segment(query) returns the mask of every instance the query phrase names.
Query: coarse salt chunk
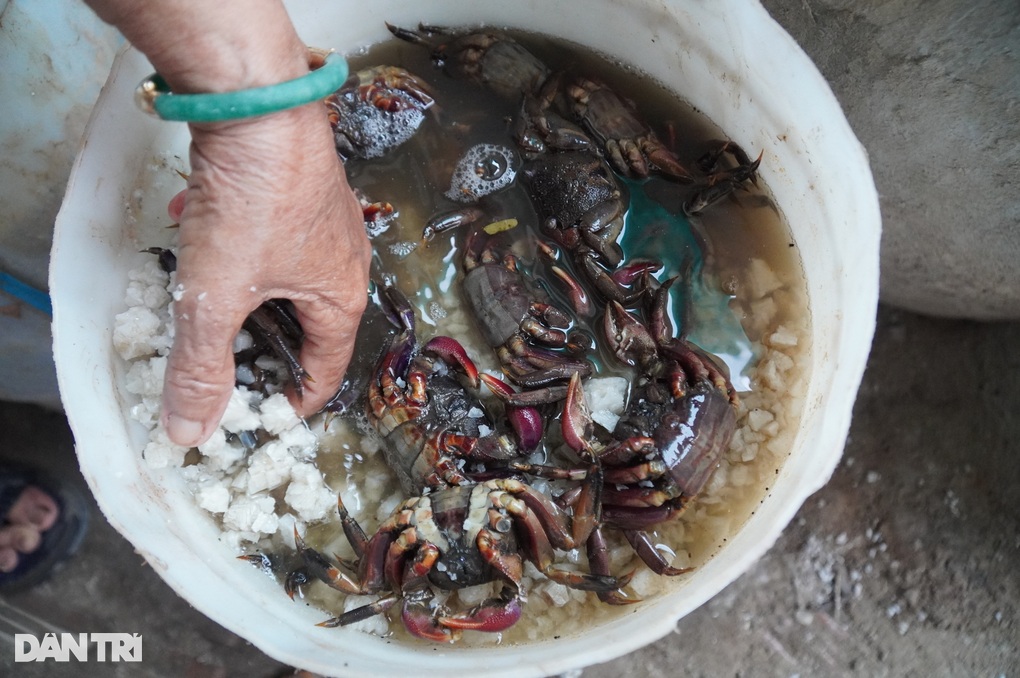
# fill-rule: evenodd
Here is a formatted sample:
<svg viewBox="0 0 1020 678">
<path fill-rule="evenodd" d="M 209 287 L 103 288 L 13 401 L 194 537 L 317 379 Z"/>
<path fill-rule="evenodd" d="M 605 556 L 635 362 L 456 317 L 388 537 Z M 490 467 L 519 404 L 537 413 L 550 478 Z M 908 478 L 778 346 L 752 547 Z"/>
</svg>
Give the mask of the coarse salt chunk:
<svg viewBox="0 0 1020 678">
<path fill-rule="evenodd" d="M 661 577 L 647 568 L 639 568 L 630 581 L 630 587 L 639 598 L 646 598 L 658 593 L 661 587 Z"/>
<path fill-rule="evenodd" d="M 246 330 L 241 329 L 235 337 L 233 343 L 233 352 L 236 353 L 250 348 L 255 345 L 252 335 Z"/>
<path fill-rule="evenodd" d="M 491 583 L 477 585 L 463 588 L 457 591 L 457 596 L 460 603 L 465 607 L 472 607 L 479 605 L 492 596 L 492 588 Z"/>
<path fill-rule="evenodd" d="M 380 501 L 376 511 L 376 517 L 379 522 L 382 522 L 392 515 L 396 508 L 405 498 L 400 491 L 393 493 L 381 501 Z"/>
<path fill-rule="evenodd" d="M 114 317 L 113 341 L 114 346 L 118 353 L 124 360 L 129 361 L 155 353 L 150 341 L 160 332 L 162 323 L 159 317 L 150 309 L 143 307 L 132 307 Z"/>
<path fill-rule="evenodd" d="M 286 491 L 284 499 L 288 506 L 297 512 L 299 518 L 307 522 L 316 521 L 324 519 L 330 510 L 336 506 L 336 495 L 324 482 L 321 472 L 312 463 L 297 463 L 291 469 L 291 482 Z"/>
<path fill-rule="evenodd" d="M 129 270 L 128 275 L 129 281 L 136 281 L 148 285 L 158 285 L 165 289 L 169 282 L 170 278 L 169 274 L 162 269 L 156 259 L 148 259 L 140 266 Z"/>
<path fill-rule="evenodd" d="M 140 402 L 132 406 L 129 410 L 131 417 L 151 431 L 158 424 L 161 407 L 161 399 L 157 396 L 148 396 L 142 398 Z"/>
<path fill-rule="evenodd" d="M 592 419 L 611 432 L 615 427 L 625 406 L 628 386 L 628 380 L 621 377 L 602 377 L 590 379 L 585 386 L 585 399 L 589 407 Z"/>
<path fill-rule="evenodd" d="M 275 459 L 265 450 L 271 445 L 266 445 L 254 452 L 249 459 L 246 473 L 247 477 L 246 490 L 250 496 L 279 486 L 289 479 L 292 459 L 288 456 L 282 459 Z"/>
<path fill-rule="evenodd" d="M 548 601 L 553 606 L 561 607 L 565 605 L 570 601 L 570 597 L 568 588 L 561 584 L 549 581 L 543 584 L 538 587 L 536 592 Z"/>
<path fill-rule="evenodd" d="M 257 430 L 260 426 L 260 419 L 258 413 L 251 408 L 251 394 L 246 388 L 236 387 L 232 393 L 226 409 L 220 423 L 221 427 L 227 431 L 233 433 Z"/>
<path fill-rule="evenodd" d="M 768 424 L 774 420 L 774 416 L 770 411 L 756 408 L 750 411 L 747 418 L 748 424 L 753 431 L 759 431 Z"/>
<path fill-rule="evenodd" d="M 295 529 L 303 538 L 305 535 L 304 525 L 298 521 L 290 512 L 279 516 L 278 527 L 278 536 L 285 546 L 290 549 L 296 549 L 296 545 L 294 535 Z"/>
<path fill-rule="evenodd" d="M 199 487 L 195 491 L 195 496 L 198 506 L 210 513 L 216 514 L 223 513 L 228 509 L 230 502 L 230 491 L 226 486 L 216 483 L 210 483 Z"/>
<path fill-rule="evenodd" d="M 155 310 L 162 309 L 166 307 L 171 297 L 166 290 L 165 285 L 155 284 L 155 285 L 137 281 L 131 281 L 126 290 L 124 299 L 126 306 L 130 307 L 143 306 Z"/>
<path fill-rule="evenodd" d="M 302 423 L 284 394 L 280 393 L 268 397 L 261 403 L 260 408 L 262 427 L 272 434 L 277 435 Z"/>
<path fill-rule="evenodd" d="M 158 426 L 150 436 L 150 440 L 146 445 L 143 451 L 143 457 L 151 468 L 179 467 L 183 464 L 185 456 L 189 449 L 171 442 L 162 426 Z"/>
<path fill-rule="evenodd" d="M 167 362 L 167 358 L 163 356 L 158 356 L 147 360 L 138 360 L 131 365 L 125 377 L 125 389 L 132 394 L 143 396 L 158 396 L 162 393 L 164 378 Z"/>
<path fill-rule="evenodd" d="M 316 455 L 318 447 L 318 436 L 300 421 L 297 425 L 280 433 L 278 437 L 280 444 L 286 447 L 292 456 L 298 459 L 307 460 L 314 458 Z"/>
<path fill-rule="evenodd" d="M 219 471 L 226 471 L 239 461 L 245 456 L 246 451 L 241 445 L 228 443 L 224 430 L 218 428 L 206 442 L 199 446 L 199 450 L 206 458 L 206 462 L 210 467 Z"/>
<path fill-rule="evenodd" d="M 622 377 L 598 377 L 589 379 L 585 386 L 585 398 L 591 411 L 606 410 L 618 414 L 622 413 L 625 403 L 628 385 L 628 380 Z"/>
<path fill-rule="evenodd" d="M 234 499 L 223 515 L 223 524 L 227 529 L 242 532 L 269 534 L 276 532 L 279 518 L 274 514 L 275 500 L 270 496 L 263 495 L 261 496 L 239 496 Z"/>
<path fill-rule="evenodd" d="M 751 260 L 745 270 L 749 299 L 756 300 L 765 297 L 781 287 L 782 283 L 768 263 L 758 257 Z"/>
<path fill-rule="evenodd" d="M 768 342 L 771 346 L 794 347 L 798 345 L 798 338 L 796 334 L 788 329 L 784 326 L 779 326 L 769 337 Z"/>
</svg>

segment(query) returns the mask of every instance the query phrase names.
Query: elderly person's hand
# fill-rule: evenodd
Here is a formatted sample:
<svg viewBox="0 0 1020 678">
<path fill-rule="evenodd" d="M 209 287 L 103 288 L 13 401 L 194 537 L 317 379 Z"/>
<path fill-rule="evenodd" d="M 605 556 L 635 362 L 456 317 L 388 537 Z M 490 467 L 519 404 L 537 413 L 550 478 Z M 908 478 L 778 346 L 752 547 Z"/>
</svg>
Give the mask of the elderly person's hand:
<svg viewBox="0 0 1020 678">
<path fill-rule="evenodd" d="M 358 322 L 366 304 L 370 251 L 360 210 L 335 152 L 324 105 L 312 104 L 251 119 L 192 125 L 191 170 L 180 226 L 177 279 L 182 289 L 174 306 L 176 330 L 165 379 L 162 420 L 172 441 L 189 446 L 203 443 L 217 427 L 234 385 L 233 340 L 246 316 L 268 298 L 292 299 L 305 335 L 299 359 L 308 376 L 302 400 L 293 402 L 301 415 L 315 413 L 335 391 L 350 359 Z M 151 61 L 175 92 L 221 92 L 275 84 L 309 73 L 308 55 L 279 0 L 182 0 L 139 3 L 128 0 L 89 0 L 101 17 L 117 26 Z"/>
</svg>

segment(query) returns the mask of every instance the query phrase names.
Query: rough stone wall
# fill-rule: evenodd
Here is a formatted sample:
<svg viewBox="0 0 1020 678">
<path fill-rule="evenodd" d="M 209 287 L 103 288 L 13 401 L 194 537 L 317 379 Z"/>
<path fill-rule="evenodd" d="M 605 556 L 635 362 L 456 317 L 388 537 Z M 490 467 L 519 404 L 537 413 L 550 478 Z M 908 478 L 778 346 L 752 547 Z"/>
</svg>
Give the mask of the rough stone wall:
<svg viewBox="0 0 1020 678">
<path fill-rule="evenodd" d="M 830 83 L 858 137 L 869 152 L 879 194 L 883 218 L 881 296 L 884 302 L 923 314 L 984 320 L 1020 318 L 1020 1 L 1007 0 L 763 0 L 764 6 L 807 52 Z"/>
</svg>

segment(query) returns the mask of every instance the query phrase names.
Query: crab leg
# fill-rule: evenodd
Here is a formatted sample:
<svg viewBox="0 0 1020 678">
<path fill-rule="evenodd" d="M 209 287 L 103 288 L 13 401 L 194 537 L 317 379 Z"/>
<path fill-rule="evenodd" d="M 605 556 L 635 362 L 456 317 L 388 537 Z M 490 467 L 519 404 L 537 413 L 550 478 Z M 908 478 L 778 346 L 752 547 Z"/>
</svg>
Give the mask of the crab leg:
<svg viewBox="0 0 1020 678">
<path fill-rule="evenodd" d="M 247 319 L 268 342 L 275 352 L 286 364 L 294 385 L 295 392 L 300 400 L 303 396 L 303 380 L 315 381 L 300 364 L 297 357 L 283 337 L 283 330 L 280 325 L 270 314 L 270 309 L 260 306 L 249 314 Z"/>
<path fill-rule="evenodd" d="M 333 588 L 348 594 L 360 595 L 366 593 L 363 587 L 342 571 L 323 554 L 307 546 L 295 526 L 294 531 L 294 537 L 297 550 L 303 559 L 309 574 L 317 578 Z"/>
<path fill-rule="evenodd" d="M 316 624 L 318 627 L 332 628 L 343 626 L 359 622 L 377 615 L 386 613 L 396 602 L 400 600 L 400 596 L 395 595 L 391 595 L 379 599 L 373 602 L 346 612 L 341 615 Z"/>
<path fill-rule="evenodd" d="M 338 494 L 337 499 L 337 506 L 339 515 L 345 535 L 359 560 L 363 558 L 368 547 L 369 540 L 366 534 L 357 521 L 350 515 L 342 501 L 342 497 Z"/>
<path fill-rule="evenodd" d="M 568 517 L 552 500 L 525 483 L 512 479 L 494 480 L 497 487 L 519 499 L 537 517 L 550 541 L 555 547 L 564 550 L 570 550 L 576 548 L 583 543 L 599 521 L 601 509 L 602 478 L 601 469 L 597 464 L 593 464 L 589 468 L 573 510 L 573 518 Z M 520 511 L 516 503 L 513 508 L 507 507 L 511 512 Z"/>
<path fill-rule="evenodd" d="M 655 547 L 647 533 L 639 530 L 624 530 L 624 534 L 635 551 L 645 564 L 657 574 L 665 576 L 675 576 L 689 572 L 694 568 L 673 568 Z"/>
<path fill-rule="evenodd" d="M 603 519 L 608 523 L 625 530 L 638 530 L 650 528 L 681 514 L 687 502 L 687 498 L 680 498 L 658 507 L 643 507 L 639 508 L 633 507 L 611 506 L 607 505 L 603 507 Z"/>
<path fill-rule="evenodd" d="M 619 584 L 615 577 L 564 570 L 553 565 L 554 556 L 553 544 L 562 549 L 574 549 L 589 538 L 587 534 L 580 538 L 566 534 L 562 529 L 551 530 L 548 521 L 551 514 L 543 515 L 543 509 L 533 510 L 526 497 L 523 501 L 512 498 L 508 500 L 498 499 L 499 505 L 513 515 L 521 529 L 522 536 L 526 538 L 525 547 L 532 561 L 540 571 L 553 581 L 578 590 L 599 591 L 608 591 L 618 588 Z"/>
<path fill-rule="evenodd" d="M 456 229 L 466 225 L 474 223 L 486 216 L 482 210 L 474 207 L 464 208 L 436 215 L 429 220 L 423 230 L 423 240 L 428 243 L 438 235 L 447 231 Z"/>
<path fill-rule="evenodd" d="M 586 552 L 591 570 L 595 574 L 609 576 L 611 572 L 610 568 L 608 550 L 604 535 L 601 526 L 593 530 L 586 543 Z M 622 605 L 640 602 L 641 598 L 629 598 L 622 594 L 621 590 L 631 579 L 633 571 L 617 579 L 620 588 L 610 591 L 600 591 L 596 593 L 602 602 L 614 605 Z"/>
<path fill-rule="evenodd" d="M 622 484 L 635 483 L 660 477 L 667 472 L 667 465 L 658 459 L 631 466 L 613 467 L 604 470 L 605 482 L 609 484 Z"/>
</svg>

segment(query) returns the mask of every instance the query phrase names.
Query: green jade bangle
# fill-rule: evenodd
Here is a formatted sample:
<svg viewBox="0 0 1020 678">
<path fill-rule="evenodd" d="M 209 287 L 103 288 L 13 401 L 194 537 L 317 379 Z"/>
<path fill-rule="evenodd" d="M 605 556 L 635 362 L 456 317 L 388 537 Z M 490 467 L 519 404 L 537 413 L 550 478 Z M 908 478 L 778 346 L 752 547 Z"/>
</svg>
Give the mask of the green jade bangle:
<svg viewBox="0 0 1020 678">
<path fill-rule="evenodd" d="M 135 101 L 143 111 L 168 121 L 199 122 L 216 122 L 260 116 L 300 106 L 323 99 L 341 87 L 348 78 L 348 65 L 339 54 L 312 49 L 310 65 L 314 68 L 317 62 L 322 64 L 304 76 L 277 84 L 256 88 L 219 93 L 183 94 L 172 93 L 164 79 L 157 72 L 145 79 L 136 90 Z"/>
</svg>

